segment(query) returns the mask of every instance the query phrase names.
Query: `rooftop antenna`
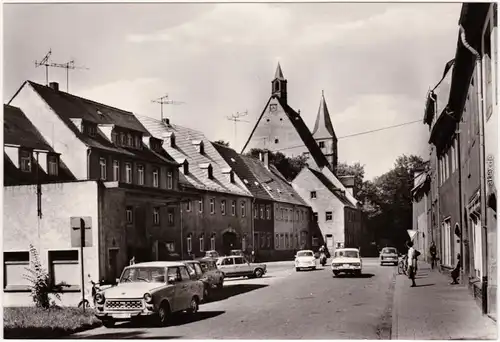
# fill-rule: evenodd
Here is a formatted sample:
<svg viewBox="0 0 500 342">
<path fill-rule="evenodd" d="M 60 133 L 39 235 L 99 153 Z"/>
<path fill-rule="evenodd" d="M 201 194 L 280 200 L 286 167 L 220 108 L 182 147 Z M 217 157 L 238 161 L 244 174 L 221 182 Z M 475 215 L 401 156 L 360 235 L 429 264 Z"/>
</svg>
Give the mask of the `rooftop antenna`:
<svg viewBox="0 0 500 342">
<path fill-rule="evenodd" d="M 35 67 L 44 66 L 45 66 L 46 72 L 46 85 L 48 85 L 49 81 L 48 72 L 48 68 L 51 67 L 65 68 L 66 69 L 67 91 L 68 93 L 69 91 L 69 70 L 72 69 L 88 69 L 89 68 L 76 66 L 75 65 L 74 59 L 66 63 L 53 63 L 49 62 L 50 57 L 52 53 L 51 49 L 49 49 L 49 51 L 45 56 L 40 62 L 35 61 Z"/>
<path fill-rule="evenodd" d="M 46 85 L 48 85 L 48 68 L 50 65 L 48 62 L 52 52 L 50 48 L 49 51 L 43 58 L 40 62 L 35 61 L 35 68 L 36 68 L 40 66 L 45 66 L 46 74 Z"/>
<path fill-rule="evenodd" d="M 168 94 L 165 95 L 150 102 L 155 103 L 159 103 L 161 108 L 161 119 L 163 122 L 163 106 L 164 104 L 168 104 L 177 105 L 183 104 L 186 102 L 170 100 Z"/>
<path fill-rule="evenodd" d="M 242 117 L 248 115 L 248 110 L 244 111 L 246 112 L 237 112 L 230 115 L 232 116 L 227 116 L 226 119 L 234 122 L 234 143 L 236 146 L 237 128 L 237 123 L 240 122 L 248 122 L 250 121 L 239 119 Z"/>
</svg>

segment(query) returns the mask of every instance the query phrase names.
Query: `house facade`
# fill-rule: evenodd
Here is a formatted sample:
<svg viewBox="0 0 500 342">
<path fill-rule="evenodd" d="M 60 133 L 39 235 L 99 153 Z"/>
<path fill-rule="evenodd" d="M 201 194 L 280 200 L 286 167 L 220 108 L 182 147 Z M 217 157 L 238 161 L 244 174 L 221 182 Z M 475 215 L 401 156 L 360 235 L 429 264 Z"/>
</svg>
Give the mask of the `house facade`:
<svg viewBox="0 0 500 342">
<path fill-rule="evenodd" d="M 413 200 L 412 205 L 412 230 L 416 233 L 413 240 L 415 248 L 422 253 L 422 260 L 429 262 L 430 260 L 430 256 L 429 252 L 431 237 L 428 219 L 429 215 L 429 207 L 430 187 L 431 181 L 429 176 L 427 170 L 416 170 L 413 176 L 414 182 L 414 186 L 411 191 Z"/>
<path fill-rule="evenodd" d="M 244 183 L 206 137 L 200 132 L 171 123 L 167 118 L 162 121 L 140 115 L 139 119 L 152 135 L 163 140 L 163 148 L 178 164 L 181 189 L 192 191 L 199 195 L 199 199 L 186 201 L 181 205 L 182 231 L 183 242 L 181 246 L 181 255 L 186 258 L 190 256 L 205 256 L 205 251 L 215 250 L 222 254 L 227 254 L 233 249 L 245 249 L 252 244 L 252 195 Z"/>
</svg>

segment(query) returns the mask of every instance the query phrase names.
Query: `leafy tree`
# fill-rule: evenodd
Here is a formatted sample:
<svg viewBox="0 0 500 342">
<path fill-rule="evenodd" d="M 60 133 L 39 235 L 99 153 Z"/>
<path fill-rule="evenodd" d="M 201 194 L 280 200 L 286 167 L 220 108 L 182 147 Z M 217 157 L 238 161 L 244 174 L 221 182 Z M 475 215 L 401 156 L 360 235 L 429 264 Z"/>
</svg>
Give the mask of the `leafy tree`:
<svg viewBox="0 0 500 342">
<path fill-rule="evenodd" d="M 306 166 L 307 157 L 302 155 L 295 157 L 286 157 L 283 153 L 279 152 L 274 152 L 268 151 L 269 155 L 269 163 L 275 166 L 278 170 L 288 181 L 292 181 L 302 169 L 302 168 Z M 247 154 L 255 158 L 259 158 L 259 154 L 267 151 L 263 149 L 252 148 Z"/>
<path fill-rule="evenodd" d="M 228 144 L 230 143 L 223 140 L 216 140 L 218 141 L 214 141 L 214 143 L 225 146 L 229 147 L 230 145 Z"/>
</svg>

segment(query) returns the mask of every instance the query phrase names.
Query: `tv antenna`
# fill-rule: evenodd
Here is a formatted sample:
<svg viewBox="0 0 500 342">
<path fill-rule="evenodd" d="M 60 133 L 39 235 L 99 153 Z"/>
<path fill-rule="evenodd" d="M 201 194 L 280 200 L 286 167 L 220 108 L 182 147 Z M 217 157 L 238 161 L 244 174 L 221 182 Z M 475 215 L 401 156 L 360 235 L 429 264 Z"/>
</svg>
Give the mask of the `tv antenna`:
<svg viewBox="0 0 500 342">
<path fill-rule="evenodd" d="M 73 59 L 70 61 L 66 63 L 50 63 L 49 60 L 52 53 L 51 49 L 49 49 L 49 51 L 43 59 L 39 62 L 35 61 L 35 67 L 44 66 L 45 66 L 46 72 L 46 85 L 48 85 L 48 68 L 50 67 L 65 68 L 66 70 L 67 92 L 69 92 L 69 70 L 72 69 L 83 69 L 88 70 L 88 68 L 79 66 L 75 66 L 75 62 Z"/>
<path fill-rule="evenodd" d="M 242 117 L 248 115 L 248 110 L 244 111 L 246 112 L 237 112 L 230 115 L 232 116 L 227 116 L 226 119 L 234 122 L 234 143 L 236 146 L 237 128 L 237 123 L 240 122 L 248 122 L 250 121 L 239 119 Z"/>
<path fill-rule="evenodd" d="M 155 103 L 159 103 L 161 108 L 161 119 L 163 122 L 163 105 L 165 104 L 178 105 L 183 104 L 186 102 L 170 100 L 168 94 L 165 95 L 150 102 Z"/>
</svg>

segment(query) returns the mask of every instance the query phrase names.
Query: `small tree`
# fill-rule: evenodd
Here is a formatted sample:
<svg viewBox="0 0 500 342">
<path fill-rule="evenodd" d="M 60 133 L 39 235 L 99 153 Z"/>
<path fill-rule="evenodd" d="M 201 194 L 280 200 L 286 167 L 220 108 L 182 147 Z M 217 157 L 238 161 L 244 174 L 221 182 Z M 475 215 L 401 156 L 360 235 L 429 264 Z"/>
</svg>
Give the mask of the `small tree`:
<svg viewBox="0 0 500 342">
<path fill-rule="evenodd" d="M 34 246 L 30 243 L 31 267 L 25 269 L 29 272 L 23 276 L 31 283 L 30 287 L 31 293 L 30 295 L 35 303 L 36 307 L 47 309 L 55 305 L 55 301 L 50 302 L 49 294 L 54 292 L 54 296 L 59 300 L 61 299 L 60 294 L 62 291 L 62 287 L 66 284 L 62 283 L 55 286 L 51 286 L 50 276 L 46 270 L 42 267 L 38 252 Z"/>
</svg>

